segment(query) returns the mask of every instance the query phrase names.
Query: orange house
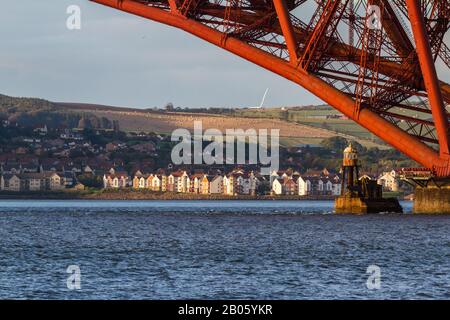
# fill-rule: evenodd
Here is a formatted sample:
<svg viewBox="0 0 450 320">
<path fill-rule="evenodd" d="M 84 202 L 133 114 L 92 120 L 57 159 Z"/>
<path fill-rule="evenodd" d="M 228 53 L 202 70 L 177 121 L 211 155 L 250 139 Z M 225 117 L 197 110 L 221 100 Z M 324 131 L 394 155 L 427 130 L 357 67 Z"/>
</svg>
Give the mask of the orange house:
<svg viewBox="0 0 450 320">
<path fill-rule="evenodd" d="M 209 194 L 210 192 L 210 182 L 211 180 L 209 176 L 205 175 L 204 175 L 201 181 L 201 194 Z"/>
</svg>

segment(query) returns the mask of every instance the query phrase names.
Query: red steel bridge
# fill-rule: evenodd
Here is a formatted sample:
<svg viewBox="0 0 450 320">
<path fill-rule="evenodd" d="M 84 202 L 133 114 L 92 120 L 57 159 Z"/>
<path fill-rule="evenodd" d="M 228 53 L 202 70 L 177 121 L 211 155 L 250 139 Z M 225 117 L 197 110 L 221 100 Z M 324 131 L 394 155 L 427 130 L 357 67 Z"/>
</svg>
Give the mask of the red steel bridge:
<svg viewBox="0 0 450 320">
<path fill-rule="evenodd" d="M 450 85 L 438 79 L 436 64 L 450 72 L 450 49 L 446 41 L 446 34 L 450 27 L 450 0 L 204 0 L 91 0 L 91 1 L 181 29 L 258 65 L 300 85 L 380 138 L 430 170 L 438 177 L 450 177 L 450 142 L 449 125 Z"/>
</svg>

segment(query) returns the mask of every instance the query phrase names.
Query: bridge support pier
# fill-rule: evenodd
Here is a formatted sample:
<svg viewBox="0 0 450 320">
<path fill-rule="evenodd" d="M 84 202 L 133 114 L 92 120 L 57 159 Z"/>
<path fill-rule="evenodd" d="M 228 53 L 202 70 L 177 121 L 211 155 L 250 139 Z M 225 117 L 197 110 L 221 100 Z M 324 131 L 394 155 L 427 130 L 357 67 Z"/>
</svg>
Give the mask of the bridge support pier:
<svg viewBox="0 0 450 320">
<path fill-rule="evenodd" d="M 424 186 L 416 186 L 415 193 L 414 203 L 414 207 L 413 212 L 419 214 L 450 214 L 450 179 L 432 180 L 426 185 Z"/>
<path fill-rule="evenodd" d="M 336 213 L 341 214 L 356 214 L 379 213 L 383 212 L 396 213 L 402 213 L 403 211 L 397 199 L 393 198 L 389 198 L 385 199 L 382 198 L 378 199 L 365 199 L 365 198 L 353 195 L 348 195 L 339 197 L 335 201 L 335 209 Z"/>
</svg>

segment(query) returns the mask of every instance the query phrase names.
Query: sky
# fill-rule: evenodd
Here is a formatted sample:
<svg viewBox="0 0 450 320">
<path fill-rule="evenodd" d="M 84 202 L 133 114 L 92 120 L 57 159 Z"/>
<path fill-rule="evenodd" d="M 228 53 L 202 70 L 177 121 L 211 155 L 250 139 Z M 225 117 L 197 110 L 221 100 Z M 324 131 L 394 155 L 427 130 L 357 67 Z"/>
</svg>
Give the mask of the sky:
<svg viewBox="0 0 450 320">
<path fill-rule="evenodd" d="M 259 105 L 265 90 L 270 88 L 264 106 L 290 106 L 316 104 L 323 103 L 307 91 L 283 78 L 180 30 L 84 0 L 20 0 L 2 3 L 0 15 L 0 93 L 13 96 L 38 97 L 54 101 L 94 103 L 138 108 L 163 107 L 170 101 L 177 107 L 246 107 Z M 68 30 L 65 22 L 69 16 L 66 12 L 69 5 L 78 5 L 81 9 L 81 30 Z M 447 69 L 442 79 L 450 80 L 450 74 Z"/>
</svg>

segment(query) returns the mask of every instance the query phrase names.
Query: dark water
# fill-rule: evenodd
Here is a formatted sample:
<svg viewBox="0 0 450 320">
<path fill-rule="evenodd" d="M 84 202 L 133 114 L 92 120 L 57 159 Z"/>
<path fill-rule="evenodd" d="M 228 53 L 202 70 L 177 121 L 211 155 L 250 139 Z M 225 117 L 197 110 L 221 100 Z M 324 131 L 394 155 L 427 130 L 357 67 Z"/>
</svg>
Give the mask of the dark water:
<svg viewBox="0 0 450 320">
<path fill-rule="evenodd" d="M 87 299 L 170 299 L 174 298 L 215 299 L 287 299 L 390 298 L 413 299 L 427 298 L 450 299 L 450 217 L 401 215 L 339 216 L 332 215 L 332 202 L 270 201 L 175 201 L 171 202 L 147 201 L 0 201 L 0 298 Z M 79 265 L 81 272 L 81 290 L 69 290 L 66 283 L 69 275 L 66 270 L 69 265 Z M 366 285 L 369 265 L 379 266 L 381 274 L 380 288 L 369 290 Z M 404 203 L 405 208 L 410 211 L 410 204 Z"/>
</svg>

